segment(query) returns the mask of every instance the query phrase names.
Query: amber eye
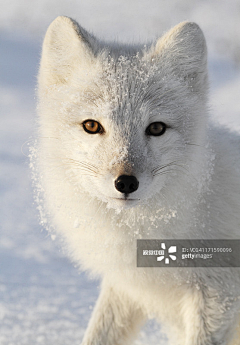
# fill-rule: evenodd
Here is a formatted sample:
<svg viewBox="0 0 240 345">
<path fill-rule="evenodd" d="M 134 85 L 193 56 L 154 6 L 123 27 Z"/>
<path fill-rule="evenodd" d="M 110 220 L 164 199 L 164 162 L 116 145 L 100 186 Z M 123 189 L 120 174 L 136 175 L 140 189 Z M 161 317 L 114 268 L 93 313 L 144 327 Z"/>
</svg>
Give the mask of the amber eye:
<svg viewBox="0 0 240 345">
<path fill-rule="evenodd" d="M 166 129 L 166 125 L 162 122 L 155 122 L 153 123 L 152 123 L 147 127 L 146 132 L 147 135 L 155 136 L 159 136 L 163 134 L 164 134 L 164 133 Z"/>
<path fill-rule="evenodd" d="M 87 120 L 82 123 L 83 127 L 83 128 L 87 133 L 92 134 L 102 133 L 104 132 L 103 128 L 99 122 L 92 120 Z"/>
</svg>

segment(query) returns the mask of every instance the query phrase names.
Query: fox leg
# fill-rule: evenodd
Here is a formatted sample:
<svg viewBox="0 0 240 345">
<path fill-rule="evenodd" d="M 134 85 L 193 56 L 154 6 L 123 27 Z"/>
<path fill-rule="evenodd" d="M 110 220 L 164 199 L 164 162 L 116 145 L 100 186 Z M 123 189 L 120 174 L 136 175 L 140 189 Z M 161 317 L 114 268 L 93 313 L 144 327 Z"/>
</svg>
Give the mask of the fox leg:
<svg viewBox="0 0 240 345">
<path fill-rule="evenodd" d="M 134 305 L 134 304 L 124 293 L 117 291 L 110 286 L 103 284 L 101 292 L 95 307 L 90 321 L 82 342 L 82 345 L 121 345 L 129 344 L 134 337 L 138 329 L 143 323 L 145 319 L 140 309 Z"/>
<path fill-rule="evenodd" d="M 187 345 L 240 345 L 239 334 L 235 333 L 236 328 L 237 330 L 237 309 L 232 297 L 221 297 L 221 292 L 205 287 L 198 290 L 190 290 L 182 296 L 181 305 L 181 311 L 183 319 L 185 334 L 184 333 L 182 344 Z"/>
<path fill-rule="evenodd" d="M 233 338 L 229 344 L 230 345 L 240 345 L 240 316 L 238 316 L 238 322 L 237 326 L 234 331 L 234 335 Z"/>
</svg>

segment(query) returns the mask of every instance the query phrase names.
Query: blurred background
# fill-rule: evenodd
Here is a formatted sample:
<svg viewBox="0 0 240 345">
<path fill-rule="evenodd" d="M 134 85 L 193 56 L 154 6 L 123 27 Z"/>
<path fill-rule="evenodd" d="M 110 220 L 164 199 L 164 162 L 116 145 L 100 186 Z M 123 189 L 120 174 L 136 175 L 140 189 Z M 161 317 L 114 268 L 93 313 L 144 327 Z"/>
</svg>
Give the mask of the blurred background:
<svg viewBox="0 0 240 345">
<path fill-rule="evenodd" d="M 75 19 L 86 29 L 102 39 L 134 43 L 154 40 L 176 24 L 185 20 L 197 22 L 204 32 L 208 44 L 210 81 L 210 105 L 212 121 L 217 122 L 235 131 L 240 131 L 240 0 L 167 0 L 90 0 L 86 1 L 74 0 L 0 0 L 0 184 L 0 345 L 27 345 L 31 344 L 58 345 L 79 344 L 82 337 L 99 291 L 99 282 L 91 280 L 83 273 L 79 273 L 52 240 L 46 231 L 39 226 L 39 217 L 33 199 L 31 184 L 31 176 L 28 165 L 28 148 L 34 139 L 36 108 L 35 90 L 37 74 L 43 37 L 50 22 L 59 15 L 66 15 Z M 149 322 L 141 332 L 136 344 L 146 344 L 169 343 L 161 331 L 161 327 L 154 322 Z"/>
</svg>

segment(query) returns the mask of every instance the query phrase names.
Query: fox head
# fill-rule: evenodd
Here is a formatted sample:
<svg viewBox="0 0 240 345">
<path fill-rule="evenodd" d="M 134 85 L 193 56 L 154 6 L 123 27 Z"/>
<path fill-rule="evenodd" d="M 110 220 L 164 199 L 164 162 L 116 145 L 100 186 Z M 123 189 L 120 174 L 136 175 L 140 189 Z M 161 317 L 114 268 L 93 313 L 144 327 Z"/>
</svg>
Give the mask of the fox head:
<svg viewBox="0 0 240 345">
<path fill-rule="evenodd" d="M 39 105 L 40 146 L 42 164 L 47 180 L 55 184 L 57 189 L 61 191 L 61 184 L 65 181 L 74 188 L 75 193 L 85 193 L 106 203 L 111 207 L 126 208 L 148 203 L 152 197 L 174 192 L 174 185 L 180 188 L 183 180 L 194 183 L 199 172 L 199 163 L 205 136 L 207 113 L 206 107 L 207 99 L 207 56 L 205 40 L 201 30 L 196 24 L 187 22 L 177 25 L 152 45 L 141 47 L 122 46 L 117 44 L 109 45 L 98 40 L 83 29 L 73 20 L 67 17 L 58 17 L 50 26 L 45 37 L 38 80 Z M 52 181 L 60 181 L 58 185 Z"/>
</svg>

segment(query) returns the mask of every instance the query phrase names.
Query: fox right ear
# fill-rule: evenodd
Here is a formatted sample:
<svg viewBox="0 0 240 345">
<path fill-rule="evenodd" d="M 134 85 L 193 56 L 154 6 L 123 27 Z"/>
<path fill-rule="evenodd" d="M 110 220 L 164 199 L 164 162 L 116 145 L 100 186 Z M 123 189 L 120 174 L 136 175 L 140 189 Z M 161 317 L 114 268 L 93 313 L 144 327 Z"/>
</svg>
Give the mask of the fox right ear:
<svg viewBox="0 0 240 345">
<path fill-rule="evenodd" d="M 94 38 L 78 25 L 75 21 L 70 18 L 62 16 L 59 16 L 51 23 L 47 31 L 43 44 L 39 75 L 39 83 L 40 87 L 47 87 L 51 85 L 61 84 L 65 84 L 70 80 L 76 71 L 76 69 L 80 69 L 85 76 L 88 75 L 88 72 L 92 65 L 95 59 L 90 43 L 94 43 Z"/>
</svg>

